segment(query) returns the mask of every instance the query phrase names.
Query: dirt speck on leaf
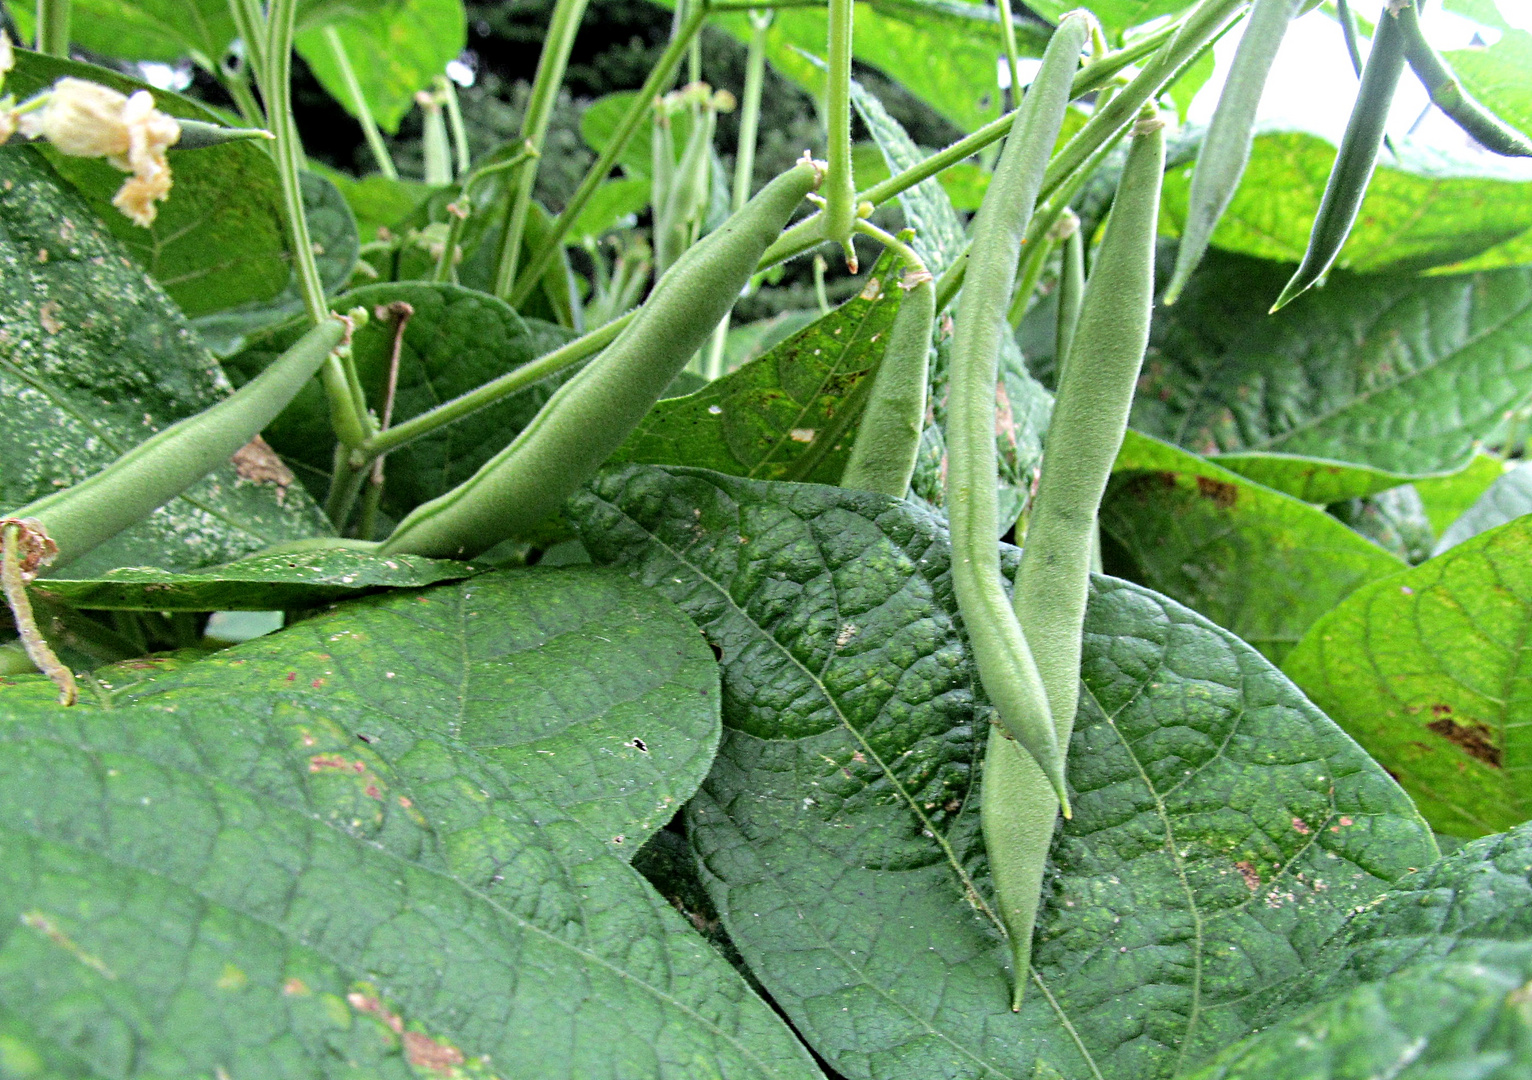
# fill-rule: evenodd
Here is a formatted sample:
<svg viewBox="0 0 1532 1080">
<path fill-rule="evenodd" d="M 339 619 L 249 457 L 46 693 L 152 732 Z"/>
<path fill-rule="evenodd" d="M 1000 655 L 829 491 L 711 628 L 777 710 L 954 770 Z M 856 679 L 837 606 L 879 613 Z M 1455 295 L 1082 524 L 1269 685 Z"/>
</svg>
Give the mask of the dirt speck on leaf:
<svg viewBox="0 0 1532 1080">
<path fill-rule="evenodd" d="M 1243 859 L 1234 864 L 1242 876 L 1248 889 L 1253 893 L 1260 888 L 1261 880 L 1258 872 L 1252 863 Z"/>
</svg>

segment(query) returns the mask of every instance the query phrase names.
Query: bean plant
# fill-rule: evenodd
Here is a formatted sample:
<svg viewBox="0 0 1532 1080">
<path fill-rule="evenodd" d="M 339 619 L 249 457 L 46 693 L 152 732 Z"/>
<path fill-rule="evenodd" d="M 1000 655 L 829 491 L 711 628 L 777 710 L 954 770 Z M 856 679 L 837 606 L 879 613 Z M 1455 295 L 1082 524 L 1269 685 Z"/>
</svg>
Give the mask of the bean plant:
<svg viewBox="0 0 1532 1080">
<path fill-rule="evenodd" d="M 1532 703 L 1526 684 L 1532 597 L 1532 165 L 1532 36 L 1505 0 L 1181 0 L 987 5 L 935 0 L 676 0 L 666 43 L 639 88 L 576 104 L 593 164 L 553 200 L 540 187 L 587 0 L 554 0 L 516 138 L 484 153 L 459 94 L 467 16 L 460 0 L 45 0 L 0 8 L 0 587 L 0 1078 L 359 1077 L 980 1080 L 1509 1080 L 1532 1075 Z M 363 176 L 324 166 L 298 133 L 295 56 L 355 122 L 370 163 Z M 756 176 L 768 72 L 813 95 L 823 137 L 775 177 Z M 1331 44 L 1347 99 L 1292 108 L 1296 27 Z M 871 70 L 963 135 L 946 148 L 920 147 L 859 74 Z M 742 303 L 812 265 L 818 303 L 754 322 Z M 744 51 L 740 86 L 702 80 L 703 32 Z M 198 74 L 194 97 L 142 81 L 179 65 Z M 413 116 L 421 168 L 402 167 L 400 124 Z"/>
</svg>

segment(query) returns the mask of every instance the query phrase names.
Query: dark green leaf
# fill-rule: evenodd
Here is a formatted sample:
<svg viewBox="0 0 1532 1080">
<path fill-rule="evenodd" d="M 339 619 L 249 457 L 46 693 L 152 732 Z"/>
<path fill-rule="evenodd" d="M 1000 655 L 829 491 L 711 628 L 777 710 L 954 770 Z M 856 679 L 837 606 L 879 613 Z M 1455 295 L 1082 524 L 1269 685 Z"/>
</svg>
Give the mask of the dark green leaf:
<svg viewBox="0 0 1532 1080">
<path fill-rule="evenodd" d="M 367 600 L 197 663 L 153 662 L 104 671 L 82 704 L 63 711 L 37 679 L 1 689 L 0 906 L 11 930 L 0 966 L 0 1007 L 45 1045 L 78 1059 L 94 1075 L 216 1076 L 444 1076 L 816 1078 L 818 1071 L 785 1026 L 637 875 L 581 825 L 583 819 L 632 821 L 684 796 L 705 771 L 717 718 L 713 662 L 693 627 L 659 598 L 610 574 L 589 570 L 480 577 L 474 583 Z M 581 770 L 541 764 L 538 749 L 581 761 Z"/>
<path fill-rule="evenodd" d="M 1009 952 L 982 906 L 988 878 L 977 833 L 979 760 L 991 713 L 974 709 L 972 665 L 955 617 L 946 538 L 939 519 L 910 503 L 837 489 L 752 482 L 700 470 L 608 469 L 571 505 L 591 552 L 678 601 L 722 652 L 726 735 L 715 767 L 688 813 L 691 838 L 732 938 L 795 1026 L 842 1075 L 906 1080 L 1050 1076 L 1152 1080 L 1192 1067 L 1250 1030 L 1252 995 L 1305 973 L 1306 960 L 1354 908 L 1435 855 L 1430 833 L 1388 777 L 1249 646 L 1171 601 L 1129 584 L 1098 577 L 1086 629 L 1082 705 L 1069 763 L 1075 817 L 1057 833 L 1033 955 L 1037 975 L 1018 1017 L 1010 1014 Z"/>
<path fill-rule="evenodd" d="M 344 197 L 332 182 L 314 173 L 306 172 L 300 176 L 306 215 L 324 290 L 331 297 L 349 282 L 357 263 L 360 245 L 356 221 Z M 243 347 L 246 336 L 283 322 L 305 310 L 295 268 L 286 267 L 284 271 L 287 283 L 272 299 L 229 307 L 196 318 L 194 324 L 204 340 L 219 356 L 228 356 Z"/>
<path fill-rule="evenodd" d="M 1403 569 L 1405 563 L 1310 504 L 1253 483 L 1181 449 L 1129 431 L 1101 509 L 1101 527 L 1130 557 L 1137 579 L 1197 610 L 1279 662 L 1312 624 L 1357 587 Z"/>
<path fill-rule="evenodd" d="M 411 556 L 379 556 L 340 547 L 291 553 L 260 554 L 220 566 L 180 574 L 149 568 L 131 567 L 114 570 L 92 579 L 48 577 L 39 590 L 78 608 L 98 610 L 149 610 L 153 611 L 286 610 L 318 606 L 381 588 L 416 588 L 472 576 L 476 571 L 466 564 Z"/>
<path fill-rule="evenodd" d="M 395 134 L 404 115 L 414 107 L 414 93 L 431 88 L 432 79 L 443 74 L 447 63 L 458 56 L 466 44 L 466 17 L 462 0 L 392 0 L 387 4 L 353 5 L 322 21 L 336 31 L 358 80 L 368 106 L 380 129 Z M 297 35 L 295 44 L 298 51 L 327 91 L 355 116 L 358 110 L 347 88 L 324 29 L 310 20 L 312 26 Z"/>
<path fill-rule="evenodd" d="M 344 304 L 373 311 L 397 300 L 409 303 L 415 311 L 405 326 L 392 421 L 397 424 L 436 407 L 563 344 L 571 336 L 557 327 L 522 318 L 500 299 L 455 285 L 418 282 L 366 285 L 345 295 Z M 557 375 L 431 433 L 389 454 L 386 464 L 383 509 L 395 517 L 463 482 L 524 427 L 563 381 Z M 274 449 L 305 468 L 304 476 L 329 476 L 334 445 L 324 394 L 316 382 L 309 385 L 265 432 Z M 394 335 L 392 317 L 377 317 L 353 336 L 353 356 L 360 380 L 372 410 L 381 416 Z M 262 337 L 227 363 L 232 376 L 241 383 L 253 377 L 304 331 L 291 325 Z"/>
<path fill-rule="evenodd" d="M 1393 139 L 1398 155 L 1381 157 L 1354 227 L 1334 265 L 1356 272 L 1417 271 L 1471 259 L 1532 228 L 1532 184 L 1525 171 L 1487 154 L 1459 160 L 1405 138 Z M 1293 130 L 1258 134 L 1243 181 L 1213 234 L 1213 243 L 1224 250 L 1285 262 L 1301 260 L 1335 154 L 1333 146 L 1318 136 Z M 1162 231 L 1178 234 L 1185 219 L 1192 163 L 1168 170 L 1163 189 Z M 1474 270 L 1526 262 L 1521 258 L 1504 258 L 1491 263 L 1475 263 Z M 1262 299 L 1268 307 L 1276 293 Z"/>
<path fill-rule="evenodd" d="M 1517 466 L 1502 474 L 1463 515 L 1454 521 L 1443 533 L 1433 553 L 1439 554 L 1481 533 L 1517 518 L 1532 513 L 1532 471 L 1524 466 Z"/>
<path fill-rule="evenodd" d="M 40 143 L 39 148 L 141 266 L 155 277 L 186 314 L 193 317 L 243 304 L 268 301 L 280 292 L 290 276 L 279 181 L 273 160 L 263 147 L 245 140 L 202 149 L 169 152 L 174 184 L 168 200 L 159 204 L 155 222 L 148 230 L 135 224 L 110 204 L 127 175 L 101 159 L 67 157 Z M 196 102 L 96 66 L 18 51 L 16 67 L 6 79 L 6 90 L 24 97 L 66 76 L 90 79 L 126 93 L 150 89 L 158 108 L 174 116 L 222 124 L 221 118 Z M 323 244 L 329 236 L 321 230 L 315 239 Z"/>
<path fill-rule="evenodd" d="M 1312 291 L 1272 317 L 1265 310 L 1292 268 L 1212 251 L 1174 308 L 1158 310 L 1132 419 L 1135 428 L 1202 453 L 1270 451 L 1361 465 L 1400 476 L 1451 472 L 1469 463 L 1477 441 L 1489 436 L 1532 392 L 1532 354 L 1522 344 L 1532 329 L 1532 268 L 1424 278 L 1334 273 L 1327 288 Z"/>
<path fill-rule="evenodd" d="M 370 243 L 379 239 L 380 228 L 396 232 L 405 220 L 411 218 L 437 190 L 424 184 L 406 180 L 391 180 L 379 174 L 371 174 L 359 179 L 337 170 L 311 163 L 317 173 L 334 184 L 353 213 L 360 242 Z"/>
<path fill-rule="evenodd" d="M 212 405 L 226 395 L 229 384 L 170 299 L 131 260 L 75 193 L 30 148 L 0 148 L 0 274 L 4 328 L 0 336 L 0 392 L 8 406 L 0 412 L 0 442 L 6 467 L 0 471 L 0 501 L 12 509 L 88 477 L 155 432 Z M 275 543 L 325 534 L 323 516 L 301 491 L 242 479 L 232 464 L 223 467 L 141 523 L 72 564 L 72 572 L 89 576 L 122 565 L 155 565 L 177 570 L 224 562 Z"/>
<path fill-rule="evenodd" d="M 613 456 L 612 461 L 701 466 L 730 474 L 760 478 L 837 482 L 844 467 L 867 386 L 866 381 L 882 356 L 881 340 L 894 319 L 902 292 L 891 278 L 892 257 L 885 255 L 870 272 L 861 293 L 746 365 L 690 395 L 658 402 L 624 445 Z"/>
<path fill-rule="evenodd" d="M 1361 588 L 1311 628 L 1283 666 L 1306 693 L 1398 777 L 1436 830 L 1455 836 L 1479 836 L 1532 818 L 1532 774 L 1524 767 L 1532 705 L 1521 685 L 1532 624 L 1532 519 L 1521 518 L 1462 543 L 1415 568 Z"/>
</svg>

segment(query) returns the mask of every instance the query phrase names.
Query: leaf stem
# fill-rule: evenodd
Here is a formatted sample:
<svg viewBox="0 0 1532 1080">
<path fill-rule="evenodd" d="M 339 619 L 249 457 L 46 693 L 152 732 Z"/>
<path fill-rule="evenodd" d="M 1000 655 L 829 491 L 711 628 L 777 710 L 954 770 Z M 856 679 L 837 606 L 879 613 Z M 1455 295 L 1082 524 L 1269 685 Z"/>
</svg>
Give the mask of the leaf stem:
<svg viewBox="0 0 1532 1080">
<path fill-rule="evenodd" d="M 1008 68 L 1012 102 L 1020 102 L 1022 95 L 1022 88 L 1019 76 L 1018 53 L 1010 0 L 997 0 L 1003 45 Z"/>
<path fill-rule="evenodd" d="M 329 47 L 347 93 L 350 97 L 351 111 L 361 125 L 366 142 L 382 175 L 390 180 L 398 180 L 398 174 L 339 34 L 333 24 L 323 28 L 323 35 Z"/>
<path fill-rule="evenodd" d="M 36 14 L 36 46 L 38 51 L 44 54 L 67 59 L 69 54 L 72 0 L 38 0 Z"/>
<path fill-rule="evenodd" d="M 825 102 L 825 118 L 827 133 L 827 172 L 821 193 L 824 199 L 824 232 L 828 238 L 840 244 L 845 252 L 848 271 L 857 273 L 856 258 L 850 239 L 856 220 L 856 196 L 851 153 L 851 111 L 850 88 L 854 7 L 853 0 L 829 0 L 827 46 L 828 69 Z"/>
<path fill-rule="evenodd" d="M 61 662 L 37 627 L 26 586 L 39 564 L 47 559 L 46 555 L 39 556 L 51 543 L 45 533 L 33 522 L 6 519 L 0 532 L 0 586 L 12 615 L 21 643 L 28 657 L 59 689 L 59 703 L 64 706 L 72 705 L 77 700 L 77 689 L 73 673 Z M 19 550 L 24 546 L 28 549 L 24 559 Z"/>
<path fill-rule="evenodd" d="M 467 177 L 471 168 L 471 152 L 466 128 L 455 84 L 448 76 L 438 76 L 436 81 L 445 109 L 451 135 L 456 165 L 456 172 L 459 177 Z"/>
<path fill-rule="evenodd" d="M 540 155 L 576 34 L 586 8 L 587 0 L 556 0 L 520 133 L 521 140 Z M 507 222 L 496 261 L 493 294 L 503 299 L 510 298 L 518 279 L 518 268 L 529 206 L 538 174 L 538 158 L 534 158 L 520 169 L 508 195 Z M 562 236 L 556 234 L 553 242 L 555 247 Z"/>
</svg>

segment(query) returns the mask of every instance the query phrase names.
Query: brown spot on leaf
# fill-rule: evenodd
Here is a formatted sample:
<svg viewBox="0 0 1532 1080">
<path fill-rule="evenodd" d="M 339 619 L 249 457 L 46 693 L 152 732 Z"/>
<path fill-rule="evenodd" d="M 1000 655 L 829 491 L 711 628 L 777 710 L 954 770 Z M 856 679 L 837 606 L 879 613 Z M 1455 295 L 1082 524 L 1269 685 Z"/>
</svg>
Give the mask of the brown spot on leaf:
<svg viewBox="0 0 1532 1080">
<path fill-rule="evenodd" d="M 1232 483 L 1216 480 L 1198 475 L 1196 479 L 1199 494 L 1203 497 L 1212 500 L 1219 509 L 1228 509 L 1234 505 L 1238 497 L 1238 488 Z"/>
<path fill-rule="evenodd" d="M 294 977 L 286 980 L 283 985 L 283 994 L 290 996 L 307 996 L 310 992 L 309 987 L 299 978 Z"/>
<path fill-rule="evenodd" d="M 442 1075 L 451 1075 L 454 1067 L 464 1062 L 464 1057 L 461 1051 L 449 1044 L 438 1042 L 420 1032 L 408 1031 L 403 1034 L 403 1039 L 409 1061 L 412 1065 L 429 1069 Z"/>
<path fill-rule="evenodd" d="M 1247 887 L 1252 892 L 1257 891 L 1262 883 L 1258 872 L 1252 863 L 1248 861 L 1242 860 L 1234 864 L 1242 876 Z"/>
<path fill-rule="evenodd" d="M 39 313 L 39 319 L 44 329 L 50 334 L 56 334 L 63 328 L 63 324 L 55 317 L 60 305 L 55 301 L 49 301 L 42 306 Z"/>
<path fill-rule="evenodd" d="M 1292 820 L 1292 828 L 1301 835 L 1308 835 L 1312 832 L 1310 828 L 1301 818 L 1295 817 Z"/>
<path fill-rule="evenodd" d="M 1501 768 L 1501 749 L 1494 741 L 1493 733 L 1489 727 L 1481 723 L 1464 724 L 1444 717 L 1428 724 L 1427 729 L 1455 744 L 1471 756 L 1495 768 Z"/>
</svg>

